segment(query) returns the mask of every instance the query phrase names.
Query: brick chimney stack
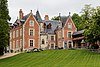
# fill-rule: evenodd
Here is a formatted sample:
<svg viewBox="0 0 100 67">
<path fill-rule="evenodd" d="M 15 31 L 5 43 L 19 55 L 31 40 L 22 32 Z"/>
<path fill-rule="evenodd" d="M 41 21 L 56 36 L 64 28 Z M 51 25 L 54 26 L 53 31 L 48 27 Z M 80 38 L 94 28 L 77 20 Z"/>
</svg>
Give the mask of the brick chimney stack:
<svg viewBox="0 0 100 67">
<path fill-rule="evenodd" d="M 49 20 L 49 16 L 47 15 L 45 15 L 44 20 L 47 20 L 45 21 Z"/>
<path fill-rule="evenodd" d="M 24 14 L 22 10 L 23 9 L 20 9 L 19 14 L 19 19 L 22 19 Z"/>
</svg>

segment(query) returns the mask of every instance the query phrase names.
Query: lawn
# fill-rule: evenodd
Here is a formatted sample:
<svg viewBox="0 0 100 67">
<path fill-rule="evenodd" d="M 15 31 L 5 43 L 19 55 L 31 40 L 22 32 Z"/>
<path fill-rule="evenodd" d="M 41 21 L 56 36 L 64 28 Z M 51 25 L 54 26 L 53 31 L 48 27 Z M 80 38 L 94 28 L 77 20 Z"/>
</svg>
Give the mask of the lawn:
<svg viewBox="0 0 100 67">
<path fill-rule="evenodd" d="M 27 53 L 22 53 L 13 57 L 8 58 L 0 60 L 0 67 L 100 67 L 100 54 L 93 53 L 86 50 L 47 50 L 39 52 Z"/>
</svg>

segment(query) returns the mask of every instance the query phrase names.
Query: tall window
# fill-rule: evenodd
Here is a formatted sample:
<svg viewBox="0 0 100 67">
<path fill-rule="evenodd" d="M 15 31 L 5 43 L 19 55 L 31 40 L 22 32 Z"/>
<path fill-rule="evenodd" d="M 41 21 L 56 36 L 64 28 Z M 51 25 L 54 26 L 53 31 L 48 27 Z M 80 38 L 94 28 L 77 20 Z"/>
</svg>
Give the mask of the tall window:
<svg viewBox="0 0 100 67">
<path fill-rule="evenodd" d="M 51 44 L 51 49 L 54 49 L 54 44 Z"/>
<path fill-rule="evenodd" d="M 10 49 L 12 49 L 12 42 L 10 42 Z"/>
<path fill-rule="evenodd" d="M 34 21 L 30 20 L 30 26 L 34 26 Z"/>
<path fill-rule="evenodd" d="M 15 38 L 15 31 L 13 31 L 13 38 Z"/>
<path fill-rule="evenodd" d="M 13 47 L 13 50 L 16 46 L 15 45 L 15 41 L 13 41 L 12 49 Z"/>
<path fill-rule="evenodd" d="M 32 40 L 30 40 L 30 47 L 33 47 L 34 43 L 34 41 Z"/>
<path fill-rule="evenodd" d="M 68 28 L 71 29 L 72 29 L 72 24 L 70 23 L 68 23 Z"/>
<path fill-rule="evenodd" d="M 59 31 L 58 34 L 58 38 L 61 38 L 61 31 Z"/>
<path fill-rule="evenodd" d="M 16 37 L 18 37 L 18 29 L 16 32 Z"/>
<path fill-rule="evenodd" d="M 22 29 L 20 29 L 20 36 L 22 36 Z"/>
<path fill-rule="evenodd" d="M 54 40 L 54 36 L 51 36 L 51 40 Z"/>
<path fill-rule="evenodd" d="M 18 39 L 16 42 L 16 48 L 18 48 Z"/>
<path fill-rule="evenodd" d="M 68 32 L 68 38 L 71 38 L 71 32 Z"/>
<path fill-rule="evenodd" d="M 22 48 L 22 39 L 20 39 L 20 48 Z"/>
<path fill-rule="evenodd" d="M 30 29 L 29 34 L 31 36 L 35 35 L 34 34 L 33 32 L 35 31 L 32 29 Z"/>
<path fill-rule="evenodd" d="M 42 44 L 46 43 L 45 42 L 43 38 L 42 40 Z"/>
</svg>

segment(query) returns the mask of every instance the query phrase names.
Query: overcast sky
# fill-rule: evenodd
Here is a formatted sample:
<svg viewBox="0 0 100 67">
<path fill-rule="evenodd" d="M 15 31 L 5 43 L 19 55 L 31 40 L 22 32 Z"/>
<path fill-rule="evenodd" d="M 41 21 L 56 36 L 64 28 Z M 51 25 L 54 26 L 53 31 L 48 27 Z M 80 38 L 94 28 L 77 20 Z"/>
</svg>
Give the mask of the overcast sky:
<svg viewBox="0 0 100 67">
<path fill-rule="evenodd" d="M 19 15 L 18 13 L 20 8 L 21 9 L 22 9 L 24 13 L 24 15 L 28 14 L 30 11 L 31 10 L 32 10 L 34 15 L 38 8 L 38 10 L 39 10 L 42 17 L 42 19 L 44 19 L 44 15 L 47 14 L 51 17 L 50 18 L 59 14 L 60 12 L 62 16 L 63 15 L 68 16 L 68 15 L 70 11 L 72 16 L 73 13 L 80 13 L 81 9 L 83 8 L 85 4 L 92 4 L 93 7 L 100 6 L 100 0 L 8 0 L 9 13 L 11 17 L 11 21 L 9 22 L 13 23 L 14 23 L 14 22 Z"/>
</svg>

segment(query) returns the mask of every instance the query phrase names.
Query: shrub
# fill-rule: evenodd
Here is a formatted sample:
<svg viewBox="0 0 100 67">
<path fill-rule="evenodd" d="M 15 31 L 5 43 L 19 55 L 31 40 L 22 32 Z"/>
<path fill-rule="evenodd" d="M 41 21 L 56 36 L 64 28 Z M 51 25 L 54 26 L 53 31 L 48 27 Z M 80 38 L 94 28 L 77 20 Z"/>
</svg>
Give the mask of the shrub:
<svg viewBox="0 0 100 67">
<path fill-rule="evenodd" d="M 98 49 L 99 47 L 99 45 L 97 44 L 93 44 L 92 46 L 91 44 L 91 49 Z"/>
</svg>

